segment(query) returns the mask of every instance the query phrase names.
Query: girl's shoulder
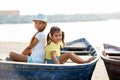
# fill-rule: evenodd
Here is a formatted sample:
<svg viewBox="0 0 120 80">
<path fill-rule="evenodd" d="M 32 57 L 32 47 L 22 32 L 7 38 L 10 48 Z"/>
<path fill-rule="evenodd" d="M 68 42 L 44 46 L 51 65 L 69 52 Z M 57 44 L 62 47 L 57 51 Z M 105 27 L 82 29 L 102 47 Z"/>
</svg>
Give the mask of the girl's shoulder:
<svg viewBox="0 0 120 80">
<path fill-rule="evenodd" d="M 57 45 L 53 42 L 51 42 L 50 45 Z"/>
<path fill-rule="evenodd" d="M 36 34 L 45 34 L 45 32 L 39 32 Z"/>
<path fill-rule="evenodd" d="M 57 44 L 53 42 L 49 42 L 51 43 L 47 45 L 50 47 L 54 47 L 58 45 Z"/>
<path fill-rule="evenodd" d="M 45 46 L 47 47 L 45 48 L 50 48 L 56 45 L 54 44 L 56 43 L 51 42 Z"/>
<path fill-rule="evenodd" d="M 35 35 L 45 35 L 45 33 L 43 32 L 39 32 Z"/>
</svg>

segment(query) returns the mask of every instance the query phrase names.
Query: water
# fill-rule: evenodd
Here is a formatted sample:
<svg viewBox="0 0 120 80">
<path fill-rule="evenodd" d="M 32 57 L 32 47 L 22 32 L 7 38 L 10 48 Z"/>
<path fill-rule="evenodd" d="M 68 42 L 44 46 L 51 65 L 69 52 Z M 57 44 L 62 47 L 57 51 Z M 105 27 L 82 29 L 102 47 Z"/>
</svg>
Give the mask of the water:
<svg viewBox="0 0 120 80">
<path fill-rule="evenodd" d="M 51 26 L 59 26 L 65 33 L 65 40 L 66 42 L 69 41 L 84 37 L 84 38 L 88 38 L 86 39 L 90 41 L 94 44 L 96 44 L 109 43 L 114 44 L 119 46 L 120 44 L 120 20 L 111 20 L 107 21 L 100 21 L 84 22 L 79 22 L 57 23 L 48 23 L 47 28 L 45 30 L 46 36 L 47 34 L 48 33 Z M 0 24 L 0 41 L 7 41 L 11 42 L 9 41 L 16 42 L 29 42 L 31 38 L 36 31 L 35 27 L 34 29 L 34 24 L 32 23 L 30 24 Z"/>
</svg>

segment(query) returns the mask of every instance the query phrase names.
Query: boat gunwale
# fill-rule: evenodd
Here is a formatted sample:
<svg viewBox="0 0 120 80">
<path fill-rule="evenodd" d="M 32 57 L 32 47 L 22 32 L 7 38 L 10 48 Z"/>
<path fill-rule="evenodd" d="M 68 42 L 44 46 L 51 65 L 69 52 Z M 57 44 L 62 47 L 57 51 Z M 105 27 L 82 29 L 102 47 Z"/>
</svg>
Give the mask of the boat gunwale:
<svg viewBox="0 0 120 80">
<path fill-rule="evenodd" d="M 6 61 L 0 61 L 0 65 L 2 63 L 11 64 L 24 65 L 33 65 L 46 66 L 72 66 L 85 65 L 89 65 L 98 61 L 99 57 L 99 54 L 94 60 L 88 63 L 86 63 L 82 64 L 84 63 L 80 64 L 75 63 L 77 64 L 72 63 L 74 64 L 70 63 L 71 64 L 53 64 L 39 63 L 32 63 L 20 62 Z"/>
</svg>

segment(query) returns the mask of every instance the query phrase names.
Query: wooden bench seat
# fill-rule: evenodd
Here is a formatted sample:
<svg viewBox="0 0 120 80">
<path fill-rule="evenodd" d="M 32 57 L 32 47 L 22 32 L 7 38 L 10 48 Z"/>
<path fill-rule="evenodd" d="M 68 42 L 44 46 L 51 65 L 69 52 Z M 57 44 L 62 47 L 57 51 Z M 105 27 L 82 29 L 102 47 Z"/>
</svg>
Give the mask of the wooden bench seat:
<svg viewBox="0 0 120 80">
<path fill-rule="evenodd" d="M 76 51 L 81 51 L 87 49 L 87 47 L 83 46 L 84 47 L 76 46 L 65 46 L 64 48 L 67 50 L 71 51 L 78 50 Z"/>
<path fill-rule="evenodd" d="M 113 56 L 120 56 L 120 53 L 106 53 L 106 55 Z"/>
<path fill-rule="evenodd" d="M 120 60 L 120 56 L 107 56 L 108 58 Z"/>
<path fill-rule="evenodd" d="M 106 49 L 105 51 L 106 55 L 113 56 L 120 56 L 120 51 L 119 51 L 112 49 Z"/>
<path fill-rule="evenodd" d="M 72 52 L 78 55 L 87 55 L 91 54 L 91 51 L 61 51 L 61 54 L 68 52 Z"/>
</svg>

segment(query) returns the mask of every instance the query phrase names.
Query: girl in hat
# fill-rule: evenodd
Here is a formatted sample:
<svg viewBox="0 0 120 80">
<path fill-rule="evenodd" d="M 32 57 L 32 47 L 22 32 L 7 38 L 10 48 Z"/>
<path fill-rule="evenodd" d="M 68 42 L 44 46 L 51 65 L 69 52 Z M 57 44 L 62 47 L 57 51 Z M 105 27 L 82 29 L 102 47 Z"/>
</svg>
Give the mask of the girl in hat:
<svg viewBox="0 0 120 80">
<path fill-rule="evenodd" d="M 15 52 L 11 52 L 9 53 L 9 57 L 14 61 L 24 62 L 35 63 L 44 63 L 45 55 L 45 36 L 44 29 L 46 28 L 47 24 L 47 17 L 46 16 L 42 14 L 38 14 L 34 20 L 33 21 L 35 25 L 35 27 L 37 30 L 37 31 L 33 36 L 29 45 L 23 50 L 21 54 L 19 54 Z"/>
<path fill-rule="evenodd" d="M 93 60 L 95 58 L 92 57 L 87 60 L 84 60 L 76 55 L 76 54 L 68 52 L 61 55 L 60 53 L 60 49 L 61 43 L 64 47 L 64 32 L 59 29 L 61 28 L 54 26 L 52 27 L 51 27 L 50 31 L 47 36 L 47 40 L 46 53 L 46 57 L 47 63 L 54 64 L 61 64 L 65 63 L 68 59 L 70 59 L 74 62 L 79 64 L 82 63 L 87 63 Z"/>
</svg>

